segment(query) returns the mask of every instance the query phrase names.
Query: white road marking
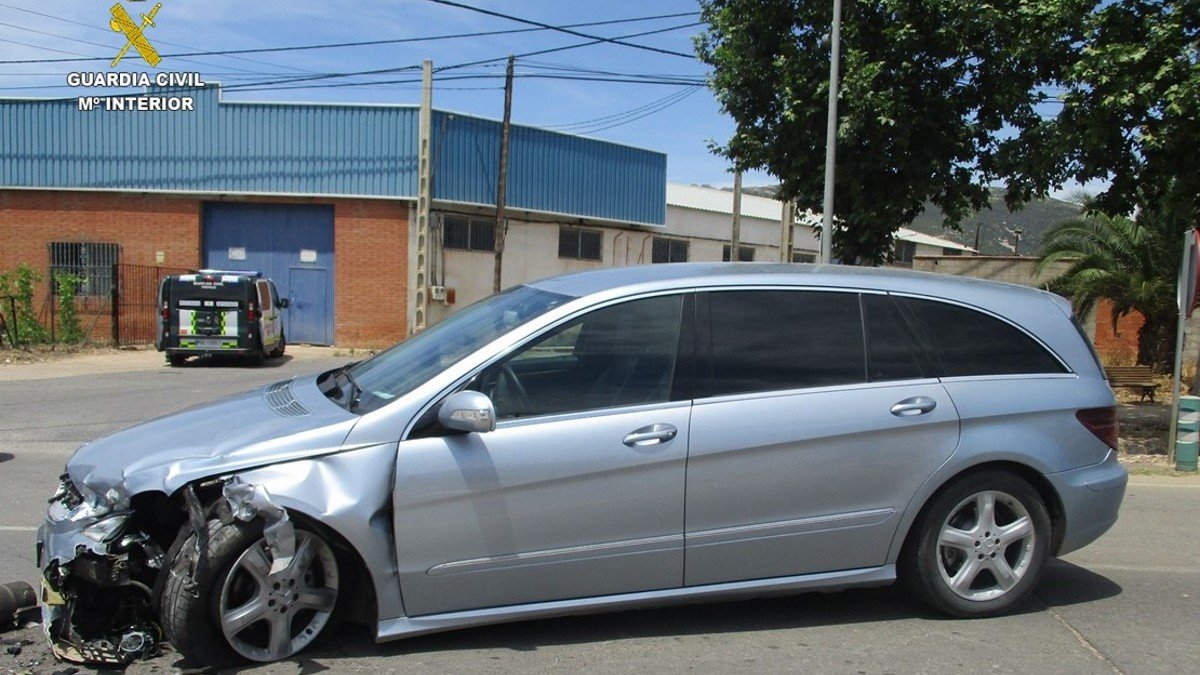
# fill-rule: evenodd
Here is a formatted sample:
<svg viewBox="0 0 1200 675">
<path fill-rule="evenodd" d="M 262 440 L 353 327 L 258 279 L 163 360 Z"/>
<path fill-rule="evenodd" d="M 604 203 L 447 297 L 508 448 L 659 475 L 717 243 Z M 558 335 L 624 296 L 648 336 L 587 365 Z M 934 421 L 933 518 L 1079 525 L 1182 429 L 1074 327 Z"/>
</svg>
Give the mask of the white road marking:
<svg viewBox="0 0 1200 675">
<path fill-rule="evenodd" d="M 1124 571 L 1131 572 L 1180 574 L 1193 575 L 1200 574 L 1200 569 L 1191 567 L 1157 566 L 1139 566 L 1107 564 L 1098 564 L 1078 563 L 1082 567 L 1092 570 Z"/>
<path fill-rule="evenodd" d="M 36 532 L 38 528 L 35 526 L 16 526 L 0 525 L 0 532 Z"/>
</svg>

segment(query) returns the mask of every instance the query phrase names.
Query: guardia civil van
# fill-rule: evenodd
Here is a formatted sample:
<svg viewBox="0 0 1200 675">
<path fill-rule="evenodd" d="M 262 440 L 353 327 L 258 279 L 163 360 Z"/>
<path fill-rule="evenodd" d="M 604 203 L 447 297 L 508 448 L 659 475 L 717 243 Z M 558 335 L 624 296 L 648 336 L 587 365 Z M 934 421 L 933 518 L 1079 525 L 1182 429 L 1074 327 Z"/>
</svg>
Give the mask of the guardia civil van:
<svg viewBox="0 0 1200 675">
<path fill-rule="evenodd" d="M 288 305 L 288 299 L 280 297 L 273 281 L 256 272 L 238 271 L 201 270 L 195 273 L 168 276 L 160 282 L 156 345 L 158 350 L 164 352 L 169 365 L 179 366 L 190 356 L 213 354 L 240 355 L 256 360 L 283 356 L 286 345 L 282 312 Z"/>
</svg>

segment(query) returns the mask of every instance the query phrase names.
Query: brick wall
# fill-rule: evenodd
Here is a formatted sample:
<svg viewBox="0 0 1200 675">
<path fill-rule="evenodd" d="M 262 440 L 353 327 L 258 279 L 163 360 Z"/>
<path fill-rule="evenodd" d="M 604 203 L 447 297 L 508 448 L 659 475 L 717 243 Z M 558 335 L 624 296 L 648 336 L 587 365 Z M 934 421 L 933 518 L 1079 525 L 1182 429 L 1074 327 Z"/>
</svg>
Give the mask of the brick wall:
<svg viewBox="0 0 1200 675">
<path fill-rule="evenodd" d="M 49 242 L 119 243 L 122 263 L 193 268 L 201 266 L 202 200 L 196 197 L 87 192 L 0 190 L 0 272 L 26 262 L 46 278 L 49 272 Z M 334 205 L 335 261 L 334 298 L 335 342 L 348 347 L 381 347 L 394 343 L 407 335 L 406 314 L 408 248 L 408 209 L 404 202 L 345 199 L 290 199 L 268 198 L 245 198 L 249 202 L 328 204 Z M 84 328 L 92 328 L 92 340 L 105 341 L 111 334 L 106 298 L 81 302 Z M 44 280 L 34 303 L 45 310 L 48 285 Z"/>
<path fill-rule="evenodd" d="M 1132 365 L 1136 363 L 1138 344 L 1138 332 L 1144 322 L 1144 317 L 1136 311 L 1125 315 L 1119 319 L 1114 331 L 1112 303 L 1107 300 L 1102 300 L 1097 303 L 1095 311 L 1095 328 L 1094 343 L 1097 351 L 1106 365 Z"/>
<path fill-rule="evenodd" d="M 384 347 L 399 341 L 407 335 L 408 227 L 408 209 L 404 203 L 378 200 L 334 200 L 335 218 L 335 339 L 339 345 L 353 347 Z"/>
<path fill-rule="evenodd" d="M 43 324 L 48 322 L 48 280 L 50 260 L 48 246 L 51 242 L 115 243 L 121 246 L 120 262 L 155 266 L 158 252 L 162 252 L 164 265 L 179 267 L 196 267 L 200 258 L 200 232 L 199 201 L 192 199 L 114 193 L 0 190 L 0 270 L 11 270 L 21 263 L 29 265 L 44 277 L 35 297 L 35 307 L 42 309 Z M 94 341 L 105 341 L 111 337 L 110 306 L 108 298 L 81 298 L 79 305 L 81 324 Z"/>
</svg>

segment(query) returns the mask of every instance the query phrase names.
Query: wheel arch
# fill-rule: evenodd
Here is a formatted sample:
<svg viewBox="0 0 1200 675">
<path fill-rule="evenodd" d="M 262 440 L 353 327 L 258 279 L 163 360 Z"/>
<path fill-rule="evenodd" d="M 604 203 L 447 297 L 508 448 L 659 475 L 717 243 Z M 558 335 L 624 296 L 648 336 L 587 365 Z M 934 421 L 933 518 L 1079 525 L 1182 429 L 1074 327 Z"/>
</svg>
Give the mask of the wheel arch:
<svg viewBox="0 0 1200 675">
<path fill-rule="evenodd" d="M 1061 546 L 1065 531 L 1065 510 L 1060 495 L 1044 474 L 1028 464 L 1008 459 L 986 461 L 963 468 L 942 480 L 933 488 L 923 493 L 919 508 L 907 510 L 912 514 L 902 521 L 893 542 L 889 562 L 896 562 L 902 555 L 903 551 L 914 544 L 914 533 L 919 531 L 917 526 L 939 496 L 957 482 L 969 476 L 991 470 L 1007 472 L 1025 481 L 1036 491 L 1045 506 L 1050 519 L 1051 531 L 1050 556 L 1056 555 Z"/>
</svg>

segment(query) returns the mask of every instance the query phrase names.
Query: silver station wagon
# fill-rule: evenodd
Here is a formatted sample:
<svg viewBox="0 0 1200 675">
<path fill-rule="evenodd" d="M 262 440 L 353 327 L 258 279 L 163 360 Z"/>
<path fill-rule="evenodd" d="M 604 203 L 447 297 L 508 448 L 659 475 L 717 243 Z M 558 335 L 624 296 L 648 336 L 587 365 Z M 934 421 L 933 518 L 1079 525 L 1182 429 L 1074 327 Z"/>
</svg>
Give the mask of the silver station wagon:
<svg viewBox="0 0 1200 675">
<path fill-rule="evenodd" d="M 1115 522 L 1128 476 L 1117 461 L 1115 402 L 1101 367 L 1063 299 L 1034 289 L 951 277 L 857 268 L 750 264 L 685 264 L 602 270 L 550 279 L 500 292 L 365 362 L 276 384 L 142 424 L 81 447 L 70 460 L 39 535 L 47 634 L 60 658 L 118 664 L 149 653 L 162 634 L 191 662 L 270 661 L 293 656 L 343 619 L 368 623 L 380 641 L 480 624 L 671 603 L 888 584 L 900 578 L 926 603 L 957 617 L 983 617 L 1010 610 L 1036 586 L 1048 556 L 1068 553 L 1096 539 Z"/>
</svg>

